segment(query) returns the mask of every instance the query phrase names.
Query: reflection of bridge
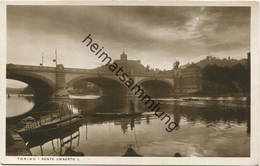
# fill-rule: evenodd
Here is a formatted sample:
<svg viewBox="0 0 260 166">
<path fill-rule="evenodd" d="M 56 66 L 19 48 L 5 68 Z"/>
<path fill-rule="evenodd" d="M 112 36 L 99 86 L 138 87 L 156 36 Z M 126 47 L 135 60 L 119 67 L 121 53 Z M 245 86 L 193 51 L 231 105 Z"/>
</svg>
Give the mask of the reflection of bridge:
<svg viewBox="0 0 260 166">
<path fill-rule="evenodd" d="M 103 90 L 103 94 L 107 95 L 114 94 L 128 94 L 127 88 L 125 86 L 118 78 L 115 74 L 101 67 L 96 69 L 85 69 L 69 68 L 65 68 L 60 64 L 55 67 L 35 66 L 9 64 L 7 64 L 7 78 L 21 81 L 26 83 L 30 85 L 35 91 L 35 96 L 50 96 L 54 94 L 60 96 L 65 95 L 66 89 L 71 85 L 78 81 L 85 80 L 93 83 L 99 86 Z M 133 61 L 138 64 L 137 71 L 132 70 L 127 72 L 137 85 L 144 86 L 148 83 L 154 84 L 161 87 L 162 85 L 168 88 L 168 91 L 179 93 L 188 93 L 198 91 L 200 88 L 200 75 L 197 73 L 194 74 L 194 70 L 190 73 L 191 70 L 185 70 L 165 72 L 148 72 L 144 71 L 145 67 L 139 63 L 141 61 Z M 130 60 L 126 60 L 127 62 Z"/>
</svg>

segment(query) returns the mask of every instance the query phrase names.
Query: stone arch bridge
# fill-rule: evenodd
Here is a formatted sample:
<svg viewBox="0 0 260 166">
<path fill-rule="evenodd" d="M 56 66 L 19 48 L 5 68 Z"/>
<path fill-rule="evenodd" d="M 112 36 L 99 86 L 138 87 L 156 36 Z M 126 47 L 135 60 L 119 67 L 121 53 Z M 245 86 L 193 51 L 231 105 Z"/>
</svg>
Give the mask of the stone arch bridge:
<svg viewBox="0 0 260 166">
<path fill-rule="evenodd" d="M 9 79 L 19 80 L 28 84 L 33 88 L 35 92 L 35 96 L 40 97 L 61 96 L 66 95 L 66 90 L 69 86 L 78 81 L 82 80 L 86 80 L 95 84 L 99 86 L 103 90 L 103 94 L 108 95 L 113 95 L 120 94 L 129 95 L 129 91 L 126 87 L 118 78 L 114 73 L 110 72 L 102 72 L 96 69 L 86 69 L 68 68 L 64 68 L 63 65 L 59 64 L 55 67 L 37 66 L 21 65 L 11 64 L 7 64 L 6 73 L 6 78 Z M 167 85 L 172 93 L 188 93 L 198 91 L 200 86 L 196 85 L 199 83 L 194 83 L 195 87 L 185 87 L 181 86 L 184 82 L 180 80 L 184 78 L 175 75 L 177 74 L 164 74 L 147 73 L 143 74 L 131 74 L 130 77 L 134 80 L 135 84 L 141 85 L 145 83 L 150 82 L 159 83 Z M 184 92 L 185 89 L 189 89 L 189 91 Z"/>
</svg>

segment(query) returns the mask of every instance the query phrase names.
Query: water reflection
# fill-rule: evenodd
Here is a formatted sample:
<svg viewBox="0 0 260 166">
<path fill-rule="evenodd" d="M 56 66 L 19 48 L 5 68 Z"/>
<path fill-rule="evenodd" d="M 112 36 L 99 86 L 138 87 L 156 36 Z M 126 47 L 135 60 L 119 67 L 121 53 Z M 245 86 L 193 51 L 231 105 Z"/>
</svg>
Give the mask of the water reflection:
<svg viewBox="0 0 260 166">
<path fill-rule="evenodd" d="M 23 114 L 27 112 L 32 109 L 34 105 L 33 96 L 22 96 L 24 97 L 16 96 L 11 96 L 7 98 L 7 117 L 15 117 Z M 19 108 L 17 107 L 19 104 Z"/>
<path fill-rule="evenodd" d="M 78 126 L 72 129 L 68 129 L 64 128 L 60 133 L 54 134 L 46 138 L 37 139 L 29 141 L 27 146 L 31 148 L 33 155 L 61 155 L 68 154 L 72 155 L 101 156 L 124 156 L 128 154 L 133 154 L 145 156 L 167 156 L 178 157 L 182 156 L 233 157 L 245 157 L 250 155 L 250 111 L 248 106 L 242 101 L 227 101 L 227 104 L 223 106 L 223 101 L 206 101 L 172 100 L 163 100 L 161 106 L 162 111 L 167 112 L 178 126 L 171 132 L 166 132 L 164 123 L 150 112 L 135 98 L 130 97 L 126 98 L 117 98 L 101 97 L 96 99 L 71 99 L 70 102 L 74 111 L 85 114 L 83 122 Z M 112 113 L 118 115 L 131 112 L 138 112 L 143 113 L 133 116 L 108 116 L 92 116 L 87 113 L 99 113 L 99 115 L 103 115 L 103 113 Z M 62 141 L 65 138 L 69 140 L 74 137 L 78 139 L 78 144 L 68 141 L 63 142 L 71 142 L 63 146 Z M 44 110 L 38 107 L 34 113 Z"/>
<path fill-rule="evenodd" d="M 40 149 L 40 155 L 48 155 L 48 153 L 46 154 L 44 153 L 46 145 L 47 145 L 49 151 L 50 150 L 48 146 L 52 146 L 52 150 L 51 154 L 63 156 L 63 155 L 68 156 L 81 156 L 85 154 L 72 150 L 80 145 L 80 133 L 79 126 L 75 126 L 73 127 L 67 127 L 51 135 L 46 136 L 37 138 L 38 139 L 32 139 L 27 142 L 27 147 L 28 147 L 34 151 L 39 151 Z"/>
</svg>

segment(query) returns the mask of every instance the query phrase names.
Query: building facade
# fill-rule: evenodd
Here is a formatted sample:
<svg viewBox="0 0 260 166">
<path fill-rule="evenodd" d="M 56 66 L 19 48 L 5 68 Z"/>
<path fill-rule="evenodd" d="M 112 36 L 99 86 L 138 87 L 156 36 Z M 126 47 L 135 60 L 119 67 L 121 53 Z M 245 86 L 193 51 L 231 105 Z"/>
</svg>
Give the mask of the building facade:
<svg viewBox="0 0 260 166">
<path fill-rule="evenodd" d="M 201 68 L 194 64 L 182 69 L 176 69 L 178 70 L 175 75 L 175 87 L 174 92 L 177 94 L 188 94 L 197 92 L 201 90 L 202 88 L 202 81 Z"/>
</svg>

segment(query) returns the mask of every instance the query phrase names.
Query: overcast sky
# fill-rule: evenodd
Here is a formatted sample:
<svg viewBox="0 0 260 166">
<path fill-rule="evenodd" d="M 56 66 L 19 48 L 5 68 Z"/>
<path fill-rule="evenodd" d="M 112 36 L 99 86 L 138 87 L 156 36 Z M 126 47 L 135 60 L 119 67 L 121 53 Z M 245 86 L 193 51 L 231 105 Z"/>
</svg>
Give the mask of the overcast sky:
<svg viewBox="0 0 260 166">
<path fill-rule="evenodd" d="M 115 59 L 119 58 L 120 54 L 124 51 L 128 54 L 129 59 L 140 59 L 144 65 L 149 65 L 153 68 L 171 69 L 174 61 L 178 60 L 183 64 L 205 58 L 207 56 L 216 56 L 221 58 L 230 56 L 237 59 L 244 58 L 250 47 L 250 8 L 246 7 L 133 7 L 117 7 L 75 6 L 8 6 L 7 11 L 7 62 L 10 63 L 34 65 L 39 65 L 41 61 L 41 57 L 43 54 L 45 66 L 54 66 L 52 60 L 55 56 L 54 51 L 56 47 L 58 51 L 59 63 L 63 63 L 65 67 L 90 68 L 94 68 L 101 65 L 100 61 L 81 43 L 86 35 L 91 34 L 93 39 L 100 45 L 104 46 L 106 52 Z"/>
</svg>

